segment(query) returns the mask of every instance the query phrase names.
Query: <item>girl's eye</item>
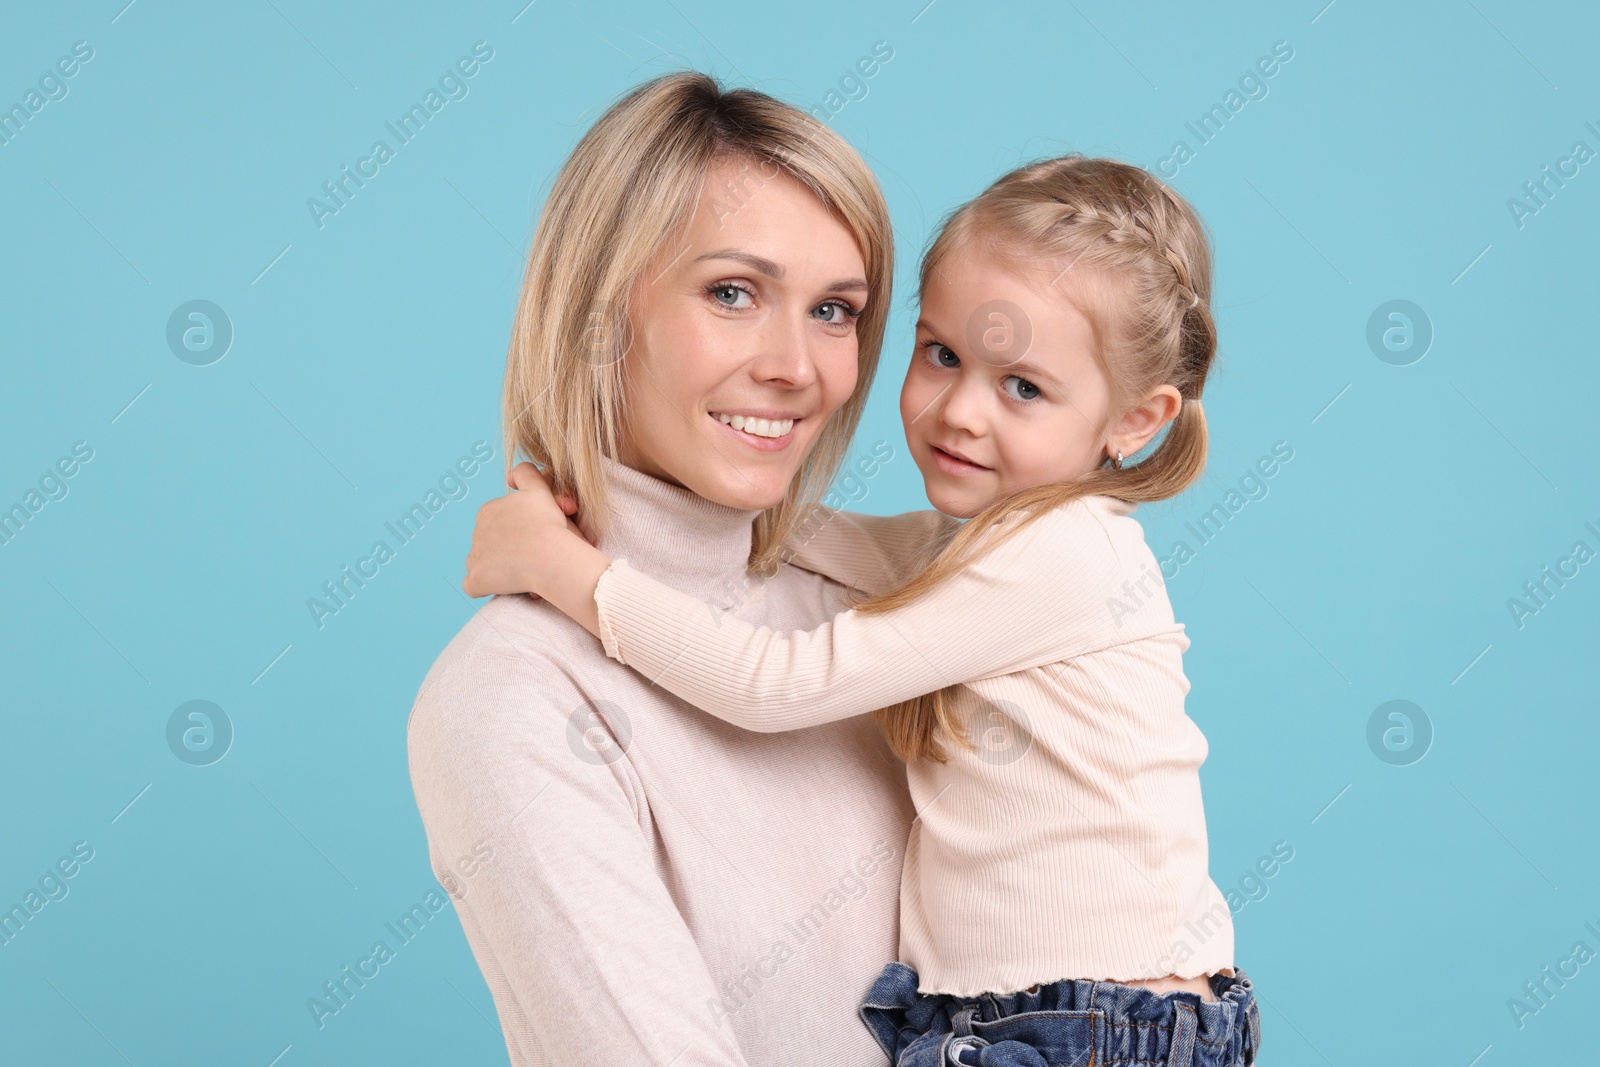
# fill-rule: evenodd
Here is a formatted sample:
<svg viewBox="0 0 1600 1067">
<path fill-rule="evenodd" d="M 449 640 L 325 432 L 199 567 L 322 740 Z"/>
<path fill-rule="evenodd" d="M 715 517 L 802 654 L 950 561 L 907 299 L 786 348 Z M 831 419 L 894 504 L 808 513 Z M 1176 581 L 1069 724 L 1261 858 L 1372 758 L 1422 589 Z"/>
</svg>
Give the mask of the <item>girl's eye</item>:
<svg viewBox="0 0 1600 1067">
<path fill-rule="evenodd" d="M 1015 376 L 1011 376 L 1006 379 L 1006 387 L 1015 382 L 1018 392 L 1011 392 L 1008 388 L 1008 395 L 1022 402 L 1027 402 L 1037 399 L 1040 394 L 1038 387 L 1025 379 Z"/>
<path fill-rule="evenodd" d="M 821 317 L 825 314 L 823 321 L 830 325 L 844 325 L 852 322 L 861 315 L 857 309 L 841 301 L 828 301 L 818 306 L 815 312 Z"/>
<path fill-rule="evenodd" d="M 748 303 L 741 305 L 739 302 L 741 295 L 748 298 L 752 295 L 749 290 L 739 285 L 723 283 L 708 286 L 705 291 L 722 306 L 732 309 L 743 310 L 749 307 Z"/>
<path fill-rule="evenodd" d="M 960 367 L 960 359 L 952 350 L 939 342 L 931 340 L 923 343 L 927 356 L 935 366 L 950 369 Z"/>
</svg>

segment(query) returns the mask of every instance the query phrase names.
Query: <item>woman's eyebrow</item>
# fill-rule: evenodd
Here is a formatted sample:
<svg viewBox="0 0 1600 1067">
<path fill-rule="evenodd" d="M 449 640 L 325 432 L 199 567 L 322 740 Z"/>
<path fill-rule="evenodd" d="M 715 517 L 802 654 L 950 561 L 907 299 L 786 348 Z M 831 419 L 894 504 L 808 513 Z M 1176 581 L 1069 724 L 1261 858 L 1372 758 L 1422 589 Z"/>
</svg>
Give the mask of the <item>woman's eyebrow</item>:
<svg viewBox="0 0 1600 1067">
<path fill-rule="evenodd" d="M 697 256 L 693 262 L 715 259 L 725 259 L 741 263 L 762 274 L 775 280 L 782 280 L 786 272 L 784 267 L 770 259 L 753 253 L 730 248 L 710 251 Z M 824 288 L 830 291 L 869 291 L 870 287 L 865 279 L 857 277 L 838 280 Z"/>
<path fill-rule="evenodd" d="M 726 259 L 741 263 L 760 273 L 779 281 L 785 276 L 785 267 L 765 257 L 735 249 L 722 249 L 711 251 L 697 256 L 694 262 L 698 262 L 711 259 Z"/>
</svg>

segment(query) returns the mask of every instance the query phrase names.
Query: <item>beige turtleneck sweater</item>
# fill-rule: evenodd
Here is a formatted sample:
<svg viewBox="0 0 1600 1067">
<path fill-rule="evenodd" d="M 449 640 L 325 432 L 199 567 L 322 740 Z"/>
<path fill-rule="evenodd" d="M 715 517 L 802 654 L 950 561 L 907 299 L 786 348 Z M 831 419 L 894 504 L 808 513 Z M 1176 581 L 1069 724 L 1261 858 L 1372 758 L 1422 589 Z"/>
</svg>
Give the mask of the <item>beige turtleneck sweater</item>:
<svg viewBox="0 0 1600 1067">
<path fill-rule="evenodd" d="M 851 611 L 799 633 L 719 614 L 694 598 L 660 584 L 614 553 L 595 590 L 605 652 L 721 719 L 761 732 L 813 728 L 956 684 L 956 709 L 977 749 L 946 741 L 949 763 L 916 760 L 907 769 L 918 816 L 908 839 L 901 891 L 899 960 L 917 970 L 924 993 L 1007 993 L 1062 979 L 1126 981 L 1174 975 L 1187 978 L 1232 969 L 1231 911 L 1211 879 L 1199 774 L 1208 743 L 1183 708 L 1189 685 L 1181 663 L 1190 641 L 1173 615 L 1156 561 L 1127 502 L 1096 494 L 1056 508 L 911 604 L 872 617 Z M 950 532 L 953 520 L 931 511 L 884 518 L 825 511 L 795 561 L 876 594 L 898 586 L 921 564 L 921 547 Z"/>
<path fill-rule="evenodd" d="M 705 714 L 605 656 L 599 641 L 547 604 L 521 595 L 496 597 L 482 607 L 440 655 L 419 690 L 408 724 L 409 767 L 435 876 L 446 887 L 495 1003 L 513 1067 L 667 1067 L 786 1067 L 807 1062 L 877 1067 L 885 1057 L 856 1015 L 857 1005 L 897 945 L 897 896 L 911 809 L 904 773 L 869 718 L 859 717 L 780 734 L 753 734 Z M 814 627 L 848 606 L 843 586 L 791 565 L 768 582 L 744 583 L 755 512 L 728 508 L 606 459 L 614 528 L 598 546 L 674 590 L 733 609 L 733 617 L 785 631 Z"/>
</svg>

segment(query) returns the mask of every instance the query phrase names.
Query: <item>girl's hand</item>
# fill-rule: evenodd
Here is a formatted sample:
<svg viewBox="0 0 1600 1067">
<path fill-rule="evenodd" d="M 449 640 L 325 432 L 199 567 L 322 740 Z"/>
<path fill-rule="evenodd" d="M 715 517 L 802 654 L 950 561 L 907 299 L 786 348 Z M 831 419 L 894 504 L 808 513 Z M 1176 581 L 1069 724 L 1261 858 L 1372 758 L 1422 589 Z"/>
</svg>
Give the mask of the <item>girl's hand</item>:
<svg viewBox="0 0 1600 1067">
<path fill-rule="evenodd" d="M 470 550 L 466 560 L 467 573 L 461 586 L 470 598 L 495 594 L 532 593 L 541 582 L 541 567 L 550 544 L 548 538 L 573 534 L 584 539 L 583 531 L 568 517 L 577 512 L 577 501 L 570 496 L 554 497 L 546 476 L 531 463 L 522 462 L 507 473 L 507 484 L 514 492 L 486 503 L 478 511 Z"/>
</svg>

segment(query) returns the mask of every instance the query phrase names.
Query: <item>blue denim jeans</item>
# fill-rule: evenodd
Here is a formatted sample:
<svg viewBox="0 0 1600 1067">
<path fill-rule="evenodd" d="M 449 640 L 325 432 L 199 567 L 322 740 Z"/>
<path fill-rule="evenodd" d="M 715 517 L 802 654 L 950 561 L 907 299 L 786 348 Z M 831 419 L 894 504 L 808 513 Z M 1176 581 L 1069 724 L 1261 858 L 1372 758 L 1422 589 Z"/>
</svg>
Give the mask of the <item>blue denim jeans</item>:
<svg viewBox="0 0 1600 1067">
<path fill-rule="evenodd" d="M 877 979 L 857 1012 L 896 1067 L 948 1067 L 962 1063 L 979 1067 L 1116 1067 L 1122 1065 L 1177 1067 L 1238 1067 L 1254 1063 L 1260 1042 L 1260 1018 L 1251 983 L 1244 972 L 1210 978 L 1216 1003 L 1184 990 L 1164 993 L 1117 983 L 1070 979 L 1039 985 L 1035 990 L 973 997 L 919 993 L 917 971 L 901 962 L 890 962 Z"/>
</svg>

